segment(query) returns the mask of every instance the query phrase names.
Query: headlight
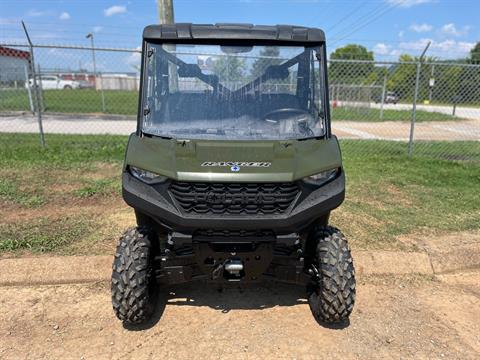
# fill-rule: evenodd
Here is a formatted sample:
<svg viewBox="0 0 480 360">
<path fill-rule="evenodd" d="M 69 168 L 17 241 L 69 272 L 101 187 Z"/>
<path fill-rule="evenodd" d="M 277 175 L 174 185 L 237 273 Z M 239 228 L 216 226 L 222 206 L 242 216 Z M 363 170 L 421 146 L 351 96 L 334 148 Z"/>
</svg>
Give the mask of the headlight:
<svg viewBox="0 0 480 360">
<path fill-rule="evenodd" d="M 167 178 L 164 176 L 145 170 L 136 167 L 130 166 L 129 165 L 129 170 L 132 175 L 136 178 L 146 183 L 150 184 L 164 182 Z"/>
<path fill-rule="evenodd" d="M 316 185 L 321 185 L 335 178 L 339 170 L 338 168 L 334 168 L 336 169 L 332 169 L 321 172 L 304 178 L 303 180 L 308 183 Z"/>
</svg>

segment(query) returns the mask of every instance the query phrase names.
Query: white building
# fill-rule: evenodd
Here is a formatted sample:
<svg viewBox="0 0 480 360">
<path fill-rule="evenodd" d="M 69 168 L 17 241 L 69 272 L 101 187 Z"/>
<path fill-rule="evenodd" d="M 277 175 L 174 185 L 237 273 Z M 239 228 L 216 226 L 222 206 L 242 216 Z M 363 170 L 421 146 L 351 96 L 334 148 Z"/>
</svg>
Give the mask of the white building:
<svg viewBox="0 0 480 360">
<path fill-rule="evenodd" d="M 0 46 L 0 87 L 8 87 L 23 86 L 28 76 L 29 72 L 30 52 L 19 50 Z"/>
</svg>

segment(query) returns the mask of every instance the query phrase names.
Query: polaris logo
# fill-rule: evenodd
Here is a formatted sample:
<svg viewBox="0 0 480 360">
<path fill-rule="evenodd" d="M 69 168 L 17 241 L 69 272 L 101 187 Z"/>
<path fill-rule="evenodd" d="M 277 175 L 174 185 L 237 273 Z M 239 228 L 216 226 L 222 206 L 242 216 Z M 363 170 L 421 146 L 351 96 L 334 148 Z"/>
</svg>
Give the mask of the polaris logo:
<svg viewBox="0 0 480 360">
<path fill-rule="evenodd" d="M 216 162 L 206 161 L 201 164 L 202 167 L 230 167 L 231 169 L 235 167 L 235 168 L 248 167 L 270 167 L 272 163 L 268 162 L 234 162 L 230 161 L 224 162 Z"/>
<path fill-rule="evenodd" d="M 195 202 L 198 203 L 214 204 L 233 205 L 244 205 L 253 204 L 260 205 L 265 203 L 270 204 L 277 202 L 287 201 L 288 199 L 281 195 L 256 193 L 252 194 L 248 193 L 240 193 L 236 194 L 224 193 L 206 192 L 208 193 L 192 193 Z"/>
</svg>

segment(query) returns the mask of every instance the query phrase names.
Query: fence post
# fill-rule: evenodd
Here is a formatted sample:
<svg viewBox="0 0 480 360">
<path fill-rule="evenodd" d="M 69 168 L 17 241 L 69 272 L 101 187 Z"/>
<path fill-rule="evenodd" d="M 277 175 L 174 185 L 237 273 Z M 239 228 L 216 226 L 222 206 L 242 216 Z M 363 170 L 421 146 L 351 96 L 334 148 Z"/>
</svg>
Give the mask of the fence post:
<svg viewBox="0 0 480 360">
<path fill-rule="evenodd" d="M 27 66 L 24 66 L 25 78 L 25 82 L 28 94 L 30 108 L 33 115 L 35 114 L 35 110 L 33 102 L 31 89 L 29 81 L 28 71 Z"/>
<path fill-rule="evenodd" d="M 429 100 L 430 104 L 432 102 L 433 92 L 434 81 L 435 64 L 432 64 L 431 67 L 431 75 L 429 83 Z M 432 82 L 433 80 L 433 84 Z"/>
<path fill-rule="evenodd" d="M 40 108 L 42 112 L 45 112 L 45 105 L 43 88 L 43 84 L 41 80 L 41 69 L 40 64 L 37 64 L 37 74 L 40 79 L 38 89 L 39 87 L 39 97 L 41 108 Z"/>
<path fill-rule="evenodd" d="M 411 157 L 413 153 L 414 130 L 416 119 L 416 108 L 417 104 L 418 94 L 420 79 L 420 75 L 421 65 L 426 52 L 432 42 L 428 42 L 419 59 L 416 65 L 416 72 L 415 89 L 413 102 L 412 115 L 409 140 L 408 149 L 408 156 Z"/>
<path fill-rule="evenodd" d="M 103 83 L 103 74 L 100 74 L 100 82 L 101 94 L 102 108 L 102 112 L 105 113 L 106 113 L 106 108 L 104 92 Z"/>
<path fill-rule="evenodd" d="M 22 20 L 22 25 L 29 44 L 30 54 L 30 69 L 33 79 L 33 84 L 35 92 L 36 103 L 37 107 L 37 118 L 39 127 L 40 139 L 41 146 L 45 148 L 45 140 L 43 128 L 42 117 L 42 111 L 40 102 L 39 91 L 39 86 L 37 86 L 37 77 L 35 71 L 34 56 L 33 45 L 30 38 L 24 22 Z"/>
<path fill-rule="evenodd" d="M 420 69 L 421 65 L 420 61 L 419 61 L 416 66 L 416 72 L 415 89 L 413 101 L 412 116 L 411 123 L 409 140 L 408 149 L 408 156 L 411 157 L 413 153 L 413 148 L 414 130 L 416 119 L 416 109 L 418 94 L 419 85 Z"/>
<path fill-rule="evenodd" d="M 384 110 L 384 106 L 386 91 L 387 77 L 388 76 L 384 75 L 384 79 L 382 91 L 381 100 L 380 118 L 382 120 L 383 120 Z"/>
</svg>

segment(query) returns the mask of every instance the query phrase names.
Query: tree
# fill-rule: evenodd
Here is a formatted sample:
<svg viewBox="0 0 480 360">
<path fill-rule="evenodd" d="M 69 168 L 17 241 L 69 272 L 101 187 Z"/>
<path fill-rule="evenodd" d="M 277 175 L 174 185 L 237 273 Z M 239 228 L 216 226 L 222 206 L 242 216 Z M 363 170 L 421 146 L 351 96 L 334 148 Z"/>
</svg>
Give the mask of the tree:
<svg viewBox="0 0 480 360">
<path fill-rule="evenodd" d="M 331 59 L 354 60 L 367 60 L 374 61 L 374 56 L 372 51 L 368 51 L 364 46 L 356 44 L 349 44 L 343 47 L 339 48 L 332 52 L 330 57 Z"/>
<path fill-rule="evenodd" d="M 477 42 L 475 46 L 471 49 L 470 54 L 471 55 L 470 58 L 472 63 L 475 64 L 480 64 L 480 41 L 478 42 Z"/>
<path fill-rule="evenodd" d="M 415 62 L 415 58 L 411 56 L 406 54 L 402 54 L 399 58 L 399 64 L 394 65 L 389 69 L 390 75 L 388 79 L 388 89 L 393 91 L 402 99 L 410 101 L 413 97 L 415 87 L 416 75 L 416 65 L 411 62 Z"/>
<path fill-rule="evenodd" d="M 333 84 L 367 84 L 367 80 L 368 78 L 374 70 L 374 56 L 372 51 L 368 51 L 364 46 L 356 44 L 350 44 L 336 49 L 330 56 L 331 64 L 329 70 L 329 75 L 330 79 Z M 355 62 L 354 60 L 373 61 L 370 63 L 365 63 Z M 352 62 L 337 62 L 334 60 L 352 60 Z"/>
<path fill-rule="evenodd" d="M 213 64 L 213 70 L 215 74 L 219 77 L 220 82 L 227 86 L 234 88 L 235 86 L 227 85 L 231 83 L 236 83 L 242 80 L 245 76 L 245 70 L 246 66 L 245 59 L 235 56 L 223 56 L 216 59 Z"/>
<path fill-rule="evenodd" d="M 281 58 L 279 60 L 280 52 L 278 47 L 270 46 L 272 47 L 266 47 L 261 50 L 259 54 L 260 58 L 256 59 L 252 66 L 251 75 L 252 73 L 252 78 L 256 78 L 262 75 L 267 67 L 271 65 L 277 65 L 282 63 Z"/>
</svg>

